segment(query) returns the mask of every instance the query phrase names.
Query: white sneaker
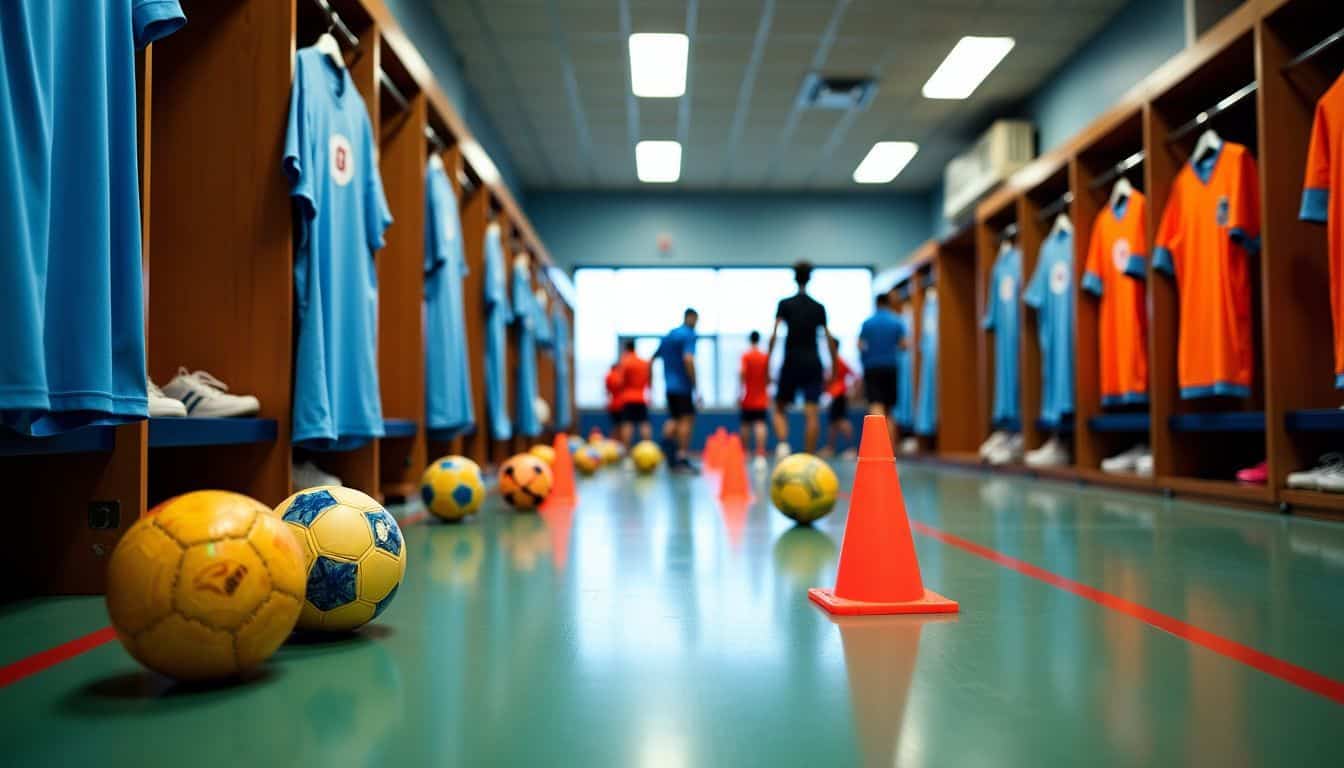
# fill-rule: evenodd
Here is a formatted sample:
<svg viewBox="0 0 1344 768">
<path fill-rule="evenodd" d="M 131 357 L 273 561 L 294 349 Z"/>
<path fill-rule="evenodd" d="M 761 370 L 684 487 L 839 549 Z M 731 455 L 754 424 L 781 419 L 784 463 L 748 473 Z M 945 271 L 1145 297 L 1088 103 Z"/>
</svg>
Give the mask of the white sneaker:
<svg viewBox="0 0 1344 768">
<path fill-rule="evenodd" d="M 998 466 L 1020 462 L 1023 457 L 1024 440 L 1020 434 L 1014 434 L 1007 437 L 994 447 L 986 460 L 991 465 Z"/>
<path fill-rule="evenodd" d="M 1058 467 L 1067 466 L 1070 462 L 1070 455 L 1068 450 L 1057 437 L 1052 437 L 1038 449 L 1026 453 L 1025 462 L 1029 467 Z"/>
<path fill-rule="evenodd" d="M 164 393 L 181 401 L 185 406 L 188 415 L 195 417 L 230 417 L 255 415 L 259 410 L 259 402 L 256 397 L 248 395 L 243 396 L 228 394 L 228 386 L 205 371 L 188 372 L 185 367 L 180 367 L 177 376 L 164 387 Z"/>
<path fill-rule="evenodd" d="M 171 417 L 185 417 L 187 412 L 185 407 L 181 401 L 167 396 L 152 380 L 147 377 L 148 409 L 150 418 Z"/>
<path fill-rule="evenodd" d="M 1135 472 L 1139 461 L 1141 457 L 1147 455 L 1151 465 L 1151 455 L 1146 445 L 1139 444 L 1119 454 L 1102 460 L 1101 465 L 1102 471 L 1109 473 L 1124 473 Z"/>
<path fill-rule="evenodd" d="M 752 465 L 755 471 L 764 472 L 768 467 L 768 459 L 762 454 L 758 454 L 753 458 Z"/>
<path fill-rule="evenodd" d="M 1329 493 L 1344 493 L 1344 470 L 1340 470 L 1332 473 L 1322 475 L 1318 478 L 1317 485 L 1317 490 Z"/>
<path fill-rule="evenodd" d="M 302 464 L 293 464 L 292 469 L 292 492 L 298 492 L 305 489 L 323 486 L 343 486 L 340 478 L 325 472 L 319 468 L 311 461 L 306 461 Z"/>
<path fill-rule="evenodd" d="M 1286 483 L 1289 488 L 1309 490 L 1320 490 L 1322 480 L 1330 476 L 1344 473 L 1344 455 L 1337 453 L 1329 453 L 1320 457 L 1318 466 L 1310 470 L 1301 471 L 1290 473 L 1286 479 Z"/>
<path fill-rule="evenodd" d="M 1135 473 L 1142 477 L 1149 478 L 1154 475 L 1154 464 L 1151 452 L 1146 452 L 1139 456 L 1135 463 Z"/>
<path fill-rule="evenodd" d="M 776 459 L 783 459 L 791 455 L 791 449 L 788 443 L 784 441 L 782 441 L 777 444 L 775 451 Z"/>
<path fill-rule="evenodd" d="M 979 455 L 981 459 L 988 460 L 990 456 L 1002 443 L 1008 439 L 1008 433 L 1000 430 L 992 433 L 984 443 L 979 447 Z"/>
<path fill-rule="evenodd" d="M 902 439 L 900 446 L 900 453 L 906 455 L 910 455 L 918 452 L 918 440 L 914 437 L 907 437 Z"/>
</svg>

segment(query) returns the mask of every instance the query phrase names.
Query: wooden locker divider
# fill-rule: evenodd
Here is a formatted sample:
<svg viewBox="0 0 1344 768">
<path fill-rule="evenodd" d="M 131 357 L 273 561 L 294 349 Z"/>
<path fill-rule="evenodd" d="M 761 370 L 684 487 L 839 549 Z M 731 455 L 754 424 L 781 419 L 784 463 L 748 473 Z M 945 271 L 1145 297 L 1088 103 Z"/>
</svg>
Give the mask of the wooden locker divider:
<svg viewBox="0 0 1344 768">
<path fill-rule="evenodd" d="M 378 362 L 384 419 L 414 423 L 414 432 L 409 436 L 385 436 L 380 442 L 381 489 L 387 498 L 408 498 L 414 496 L 427 460 L 425 411 L 424 262 L 426 140 L 424 132 L 427 122 L 426 99 L 408 86 L 393 84 L 409 99 L 404 110 L 387 98 L 382 99 L 380 167 L 389 207 L 395 220 L 386 235 L 386 247 L 378 254 L 379 317 L 378 336 Z M 384 57 L 384 67 L 388 68 L 390 57 Z"/>
<path fill-rule="evenodd" d="M 574 354 L 573 331 L 575 327 L 575 309 L 562 301 L 562 312 L 566 319 L 566 323 L 571 335 L 569 341 L 566 345 L 567 353 L 567 387 L 570 421 L 565 424 L 558 424 L 558 429 L 572 434 L 576 433 L 578 426 L 578 409 L 576 395 L 575 362 Z"/>
<path fill-rule="evenodd" d="M 1010 225 L 1021 226 L 1017 219 L 1017 195 L 999 195 L 981 208 L 984 213 L 977 212 L 975 230 L 976 236 L 975 321 L 978 357 L 977 419 L 981 426 L 981 434 L 986 436 L 996 428 L 991 422 L 994 388 L 997 374 L 994 350 L 994 339 L 983 323 L 988 307 L 989 291 L 998 289 L 990 284 L 992 271 L 998 255 L 1003 233 Z M 1020 248 L 1020 230 L 1016 239 Z"/>
<path fill-rule="evenodd" d="M 1335 387 L 1333 335 L 1322 330 L 1333 328 L 1328 288 L 1330 281 L 1325 227 L 1298 218 L 1308 146 L 1317 100 L 1344 72 L 1344 45 L 1338 45 L 1285 71 L 1285 66 L 1344 24 L 1344 5 L 1332 0 L 1300 0 L 1276 6 L 1257 26 L 1259 95 L 1262 114 L 1268 118 L 1261 121 L 1259 153 L 1263 200 L 1277 203 L 1262 206 L 1263 248 L 1268 257 L 1263 264 L 1265 360 L 1267 375 L 1266 410 L 1271 486 L 1278 489 L 1283 506 L 1344 512 L 1344 495 L 1286 488 L 1285 479 L 1290 472 L 1314 466 L 1319 455 L 1339 448 L 1344 421 L 1338 408 L 1344 397 Z M 1290 421 L 1305 428 L 1289 428 Z"/>
<path fill-rule="evenodd" d="M 153 167 L 148 245 L 159 257 L 148 262 L 148 366 L 155 381 L 166 384 L 180 366 L 210 371 L 237 392 L 256 395 L 262 408 L 257 419 L 153 420 L 148 461 L 149 503 L 198 488 L 221 488 L 245 493 L 269 504 L 277 504 L 289 493 L 293 288 L 290 201 L 282 169 L 282 137 L 287 125 L 290 78 L 278 74 L 292 72 L 293 19 L 286 9 L 265 0 L 247 0 L 227 6 L 195 1 L 186 8 L 193 22 L 157 44 L 151 146 L 158 161 Z M 170 447 L 155 447 L 153 435 L 158 427 L 180 431 Z M 248 428 L 219 445 L 214 428 Z M 247 89 L 232 87 L 241 80 L 250 83 Z"/>
<path fill-rule="evenodd" d="M 490 191 L 478 186 L 466 198 L 462 206 L 462 236 L 468 272 L 464 282 L 464 302 L 470 358 L 476 429 L 461 438 L 462 453 L 484 467 L 490 462 L 490 425 L 485 372 L 486 327 L 484 293 L 484 248 L 486 232 L 490 222 Z"/>
<path fill-rule="evenodd" d="M 1256 377 L 1251 400 L 1211 399 L 1185 400 L 1180 397 L 1177 370 L 1179 319 L 1179 297 L 1175 280 L 1153 269 L 1149 269 L 1151 400 L 1150 413 L 1155 467 L 1159 485 L 1177 493 L 1214 496 L 1235 501 L 1267 503 L 1274 498 L 1274 488 L 1237 484 L 1233 476 L 1236 470 L 1262 460 L 1266 454 L 1264 426 L 1257 431 L 1240 425 L 1228 430 L 1203 413 L 1237 411 L 1263 414 L 1263 345 L 1258 320 L 1260 262 L 1262 257 L 1251 259 L 1252 315 Z M 1145 120 L 1146 182 L 1151 207 L 1150 228 L 1152 245 L 1174 181 L 1188 159 L 1201 130 L 1176 141 L 1168 140 L 1173 130 L 1255 79 L 1255 38 L 1240 14 L 1214 28 L 1192 67 L 1158 94 L 1148 107 Z M 1257 147 L 1257 114 L 1253 101 L 1247 98 L 1209 123 L 1226 140 Z M 1177 422 L 1197 418 L 1207 429 L 1177 429 Z"/>
<path fill-rule="evenodd" d="M 1152 488 L 1154 479 L 1131 474 L 1106 474 L 1099 469 L 1102 459 L 1115 455 L 1139 443 L 1149 443 L 1149 414 L 1147 405 L 1104 410 L 1101 405 L 1100 372 L 1100 300 L 1081 288 L 1094 224 L 1108 203 L 1121 164 L 1143 149 L 1143 113 L 1141 107 L 1127 110 L 1093 132 L 1070 165 L 1071 185 L 1074 195 L 1071 210 L 1075 231 L 1076 347 L 1075 352 L 1075 460 L 1077 473 L 1084 480 L 1126 487 Z M 1141 192 L 1145 186 L 1141 168 L 1132 168 L 1122 174 Z M 1113 418 L 1117 413 L 1141 416 L 1142 428 L 1118 427 L 1126 422 Z M 1145 255 L 1151 259 L 1151 247 Z"/>
<path fill-rule="evenodd" d="M 1069 189 L 1068 164 L 1062 161 L 1047 177 L 1019 197 L 1016 202 L 1016 218 L 1018 225 L 1018 246 L 1022 252 L 1022 281 L 1018 295 L 1020 324 L 1019 354 L 1020 405 L 1022 430 L 1025 450 L 1032 450 L 1044 443 L 1047 435 L 1052 432 L 1039 423 L 1043 393 L 1042 357 L 1038 334 L 1039 324 L 1036 310 L 1028 307 L 1023 299 L 1027 286 L 1035 272 L 1041 248 L 1053 228 L 1053 217 L 1045 221 L 1039 220 L 1041 211 L 1057 202 Z"/>
<path fill-rule="evenodd" d="M 381 120 L 379 75 L 381 64 L 381 37 L 378 30 L 368 18 L 354 12 L 358 4 L 351 0 L 346 3 L 332 2 L 341 16 L 353 29 L 360 42 L 354 51 L 345 53 L 349 74 L 365 102 L 369 115 L 375 140 L 381 135 Z M 311 456 L 318 466 L 341 479 L 344 485 L 357 489 L 381 501 L 380 439 L 374 439 L 354 449 L 341 451 L 315 452 Z M 306 24 L 300 23 L 300 44 L 310 44 L 325 27 L 318 18 L 319 27 L 311 32 Z M 385 250 L 375 254 L 374 258 L 381 263 Z M 387 237 L 393 237 L 389 228 Z"/>
<path fill-rule="evenodd" d="M 979 402 L 981 374 L 978 345 L 979 328 L 976 229 L 968 226 L 938 244 L 935 264 L 938 299 L 938 361 L 937 372 L 938 404 L 937 427 L 939 457 L 945 460 L 978 463 L 977 450 L 988 434 L 986 421 L 981 419 Z"/>
</svg>

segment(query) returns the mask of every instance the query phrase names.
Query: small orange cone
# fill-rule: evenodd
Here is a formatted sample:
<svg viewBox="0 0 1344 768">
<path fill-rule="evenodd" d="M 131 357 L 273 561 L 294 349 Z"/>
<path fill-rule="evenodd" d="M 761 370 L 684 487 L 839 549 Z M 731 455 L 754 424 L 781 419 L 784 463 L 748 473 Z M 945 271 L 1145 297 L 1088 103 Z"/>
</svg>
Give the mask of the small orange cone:
<svg viewBox="0 0 1344 768">
<path fill-rule="evenodd" d="M 709 436 L 706 441 L 704 456 L 704 465 L 706 469 L 715 470 L 719 469 L 723 460 L 723 450 L 725 446 L 725 435 L 722 428 Z"/>
<path fill-rule="evenodd" d="M 858 460 L 834 589 L 811 588 L 808 597 L 830 613 L 845 615 L 935 613 L 955 613 L 960 609 L 956 602 L 924 588 L 886 424 L 883 416 L 867 415 L 864 420 Z"/>
<path fill-rule="evenodd" d="M 575 484 L 573 460 L 568 445 L 568 435 L 562 432 L 556 434 L 553 444 L 554 458 L 551 468 L 553 479 L 552 489 L 541 505 L 541 510 L 574 507 L 578 500 Z"/>
<path fill-rule="evenodd" d="M 721 455 L 722 480 L 719 493 L 719 498 L 722 502 L 748 500 L 752 497 L 747 474 L 744 450 L 739 436 L 735 434 L 728 437 Z"/>
</svg>

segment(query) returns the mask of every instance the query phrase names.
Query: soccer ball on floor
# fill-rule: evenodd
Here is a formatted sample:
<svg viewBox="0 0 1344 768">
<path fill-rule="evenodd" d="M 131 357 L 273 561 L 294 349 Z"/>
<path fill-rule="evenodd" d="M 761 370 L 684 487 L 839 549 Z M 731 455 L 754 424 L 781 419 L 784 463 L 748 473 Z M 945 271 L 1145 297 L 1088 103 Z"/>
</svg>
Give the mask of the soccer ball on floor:
<svg viewBox="0 0 1344 768">
<path fill-rule="evenodd" d="M 575 468 L 581 473 L 585 475 L 592 475 L 603 465 L 603 458 L 601 454 L 597 449 L 590 445 L 586 445 L 576 451 L 573 458 Z"/>
<path fill-rule="evenodd" d="M 549 466 L 539 458 L 531 454 L 518 454 L 504 462 L 499 471 L 499 488 L 506 501 L 516 509 L 532 509 L 538 506 L 550 492 L 553 482 L 553 477 Z"/>
<path fill-rule="evenodd" d="M 431 463 L 421 476 L 421 498 L 427 509 L 438 518 L 449 521 L 456 521 L 476 512 L 485 496 L 485 490 L 479 467 L 473 462 L 460 456 L 446 456 Z"/>
<path fill-rule="evenodd" d="M 406 556 L 402 535 L 396 520 L 374 499 L 354 489 L 336 486 L 320 486 L 295 493 L 274 510 L 300 541 L 306 566 L 307 592 L 297 627 L 304 630 L 345 631 L 356 629 L 381 614 L 393 599 L 405 572 Z"/>
<path fill-rule="evenodd" d="M 838 478 L 830 466 L 815 456 L 800 453 L 792 455 L 780 461 L 771 474 L 770 483 L 771 500 L 780 512 L 799 523 L 808 524 L 829 514 L 836 502 L 838 490 Z"/>
<path fill-rule="evenodd" d="M 594 446 L 598 451 L 604 463 L 609 464 L 617 464 L 621 459 L 624 452 L 624 447 L 619 441 L 608 439 L 602 441 Z"/>
<path fill-rule="evenodd" d="M 106 601 L 113 626 L 127 651 L 147 668 L 179 680 L 196 681 L 229 677 L 259 666 L 274 653 L 294 629 L 305 596 L 304 555 L 293 534 L 262 503 L 241 494 L 222 491 L 198 491 L 173 498 L 152 509 L 126 532 L 110 557 Z"/>
<path fill-rule="evenodd" d="M 646 440 L 635 445 L 631 450 L 631 456 L 635 467 L 640 473 L 647 474 L 653 472 L 664 460 L 663 452 L 657 444 L 652 441 Z"/>
<path fill-rule="evenodd" d="M 579 450 L 586 446 L 585 440 L 577 436 L 570 436 L 567 441 L 570 453 L 573 455 Z"/>
<path fill-rule="evenodd" d="M 555 452 L 552 446 L 541 444 L 536 444 L 529 450 L 529 454 L 541 459 L 548 465 L 553 465 L 555 457 Z"/>
</svg>

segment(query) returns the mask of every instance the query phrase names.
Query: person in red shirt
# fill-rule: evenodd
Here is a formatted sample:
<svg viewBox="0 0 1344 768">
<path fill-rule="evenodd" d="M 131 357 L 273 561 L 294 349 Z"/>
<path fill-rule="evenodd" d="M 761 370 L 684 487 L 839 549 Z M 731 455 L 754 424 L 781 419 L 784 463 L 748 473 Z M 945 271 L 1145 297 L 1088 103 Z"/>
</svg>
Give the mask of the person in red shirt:
<svg viewBox="0 0 1344 768">
<path fill-rule="evenodd" d="M 828 411 L 828 438 L 827 455 L 834 455 L 839 449 L 840 438 L 843 437 L 846 443 L 853 443 L 853 428 L 849 414 L 848 390 L 854 371 L 836 354 L 829 379 L 825 390 L 830 399 Z"/>
<path fill-rule="evenodd" d="M 621 381 L 622 422 L 620 438 L 627 446 L 631 446 L 637 426 L 640 440 L 652 440 L 652 433 L 647 402 L 647 395 L 651 374 L 651 363 L 637 356 L 634 340 L 627 340 L 624 345 L 624 351 L 618 364 Z"/>
<path fill-rule="evenodd" d="M 621 429 L 621 424 L 623 416 L 622 387 L 622 381 L 619 361 L 612 364 L 605 378 L 605 386 L 608 397 L 607 408 L 606 408 L 610 423 L 610 431 L 613 437 L 619 436 Z"/>
<path fill-rule="evenodd" d="M 750 348 L 741 356 L 740 373 L 742 397 L 740 403 L 740 429 L 744 447 L 750 444 L 749 437 L 755 437 L 754 452 L 758 464 L 765 464 L 765 448 L 767 437 L 766 418 L 769 401 L 768 389 L 769 381 L 769 356 L 759 348 L 761 334 L 753 330 L 749 336 Z"/>
</svg>

